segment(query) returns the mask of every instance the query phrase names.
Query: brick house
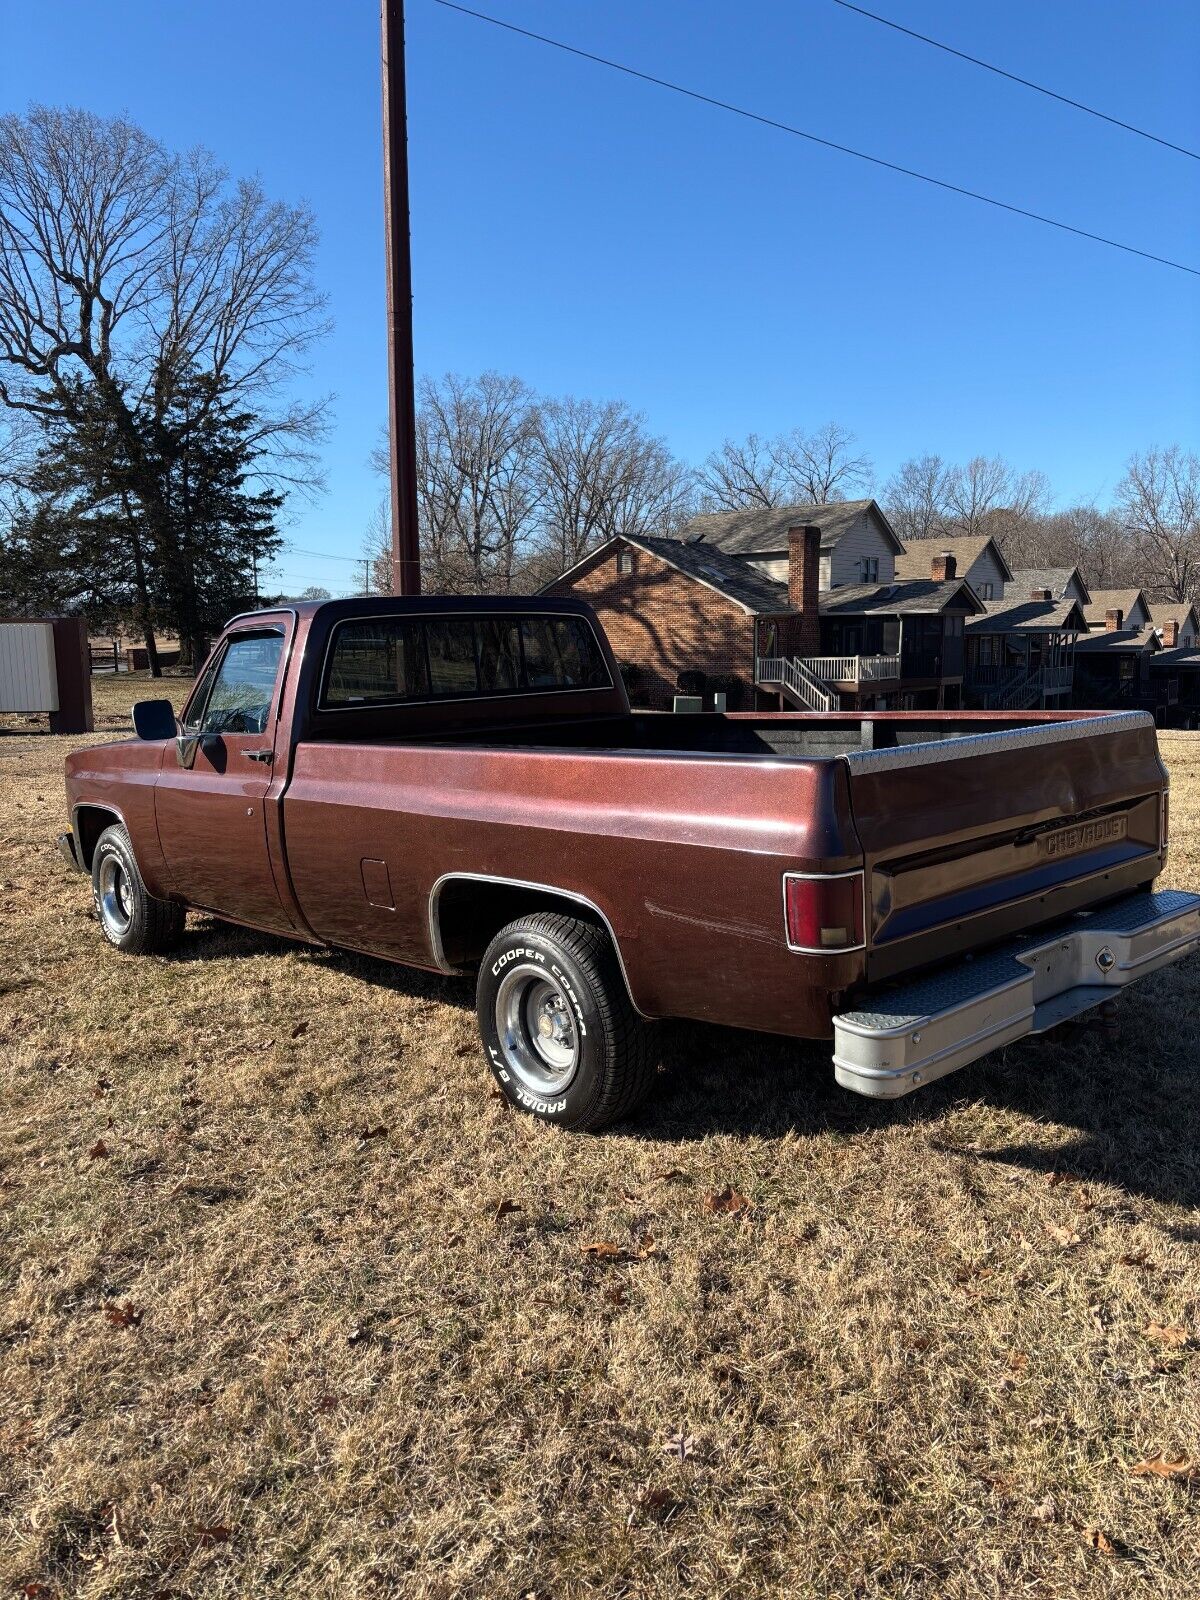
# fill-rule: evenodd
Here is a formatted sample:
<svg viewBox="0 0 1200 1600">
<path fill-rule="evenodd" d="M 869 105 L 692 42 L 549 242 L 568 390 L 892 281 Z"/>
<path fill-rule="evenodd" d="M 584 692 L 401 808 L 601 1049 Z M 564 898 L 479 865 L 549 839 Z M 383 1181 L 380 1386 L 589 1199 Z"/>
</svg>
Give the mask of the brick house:
<svg viewBox="0 0 1200 1600">
<path fill-rule="evenodd" d="M 680 539 L 632 535 L 615 537 L 545 588 L 547 593 L 569 593 L 592 603 L 605 627 L 637 703 L 668 710 L 684 673 L 704 674 L 707 689 L 726 691 L 730 709 L 760 705 L 820 710 L 959 704 L 963 670 L 964 620 L 983 609 L 969 586 L 956 576 L 954 557 L 932 553 L 928 578 L 894 581 L 894 556 L 901 547 L 873 501 L 833 507 L 806 507 L 698 518 Z M 822 585 L 822 578 L 865 571 L 873 580 Z M 885 582 L 874 576 L 887 567 Z M 814 519 L 797 525 L 796 515 Z"/>
</svg>

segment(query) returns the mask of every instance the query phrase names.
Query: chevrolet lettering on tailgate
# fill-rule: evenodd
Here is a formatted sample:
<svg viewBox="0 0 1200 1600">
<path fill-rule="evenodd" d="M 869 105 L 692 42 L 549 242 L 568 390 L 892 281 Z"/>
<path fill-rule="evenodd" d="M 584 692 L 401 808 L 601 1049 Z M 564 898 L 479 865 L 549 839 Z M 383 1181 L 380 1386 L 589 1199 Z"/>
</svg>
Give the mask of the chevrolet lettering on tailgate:
<svg viewBox="0 0 1200 1600">
<path fill-rule="evenodd" d="M 1118 814 L 1055 830 L 1041 836 L 1039 840 L 1040 853 L 1047 857 L 1054 858 L 1078 853 L 1126 838 L 1128 820 L 1126 815 Z"/>
</svg>

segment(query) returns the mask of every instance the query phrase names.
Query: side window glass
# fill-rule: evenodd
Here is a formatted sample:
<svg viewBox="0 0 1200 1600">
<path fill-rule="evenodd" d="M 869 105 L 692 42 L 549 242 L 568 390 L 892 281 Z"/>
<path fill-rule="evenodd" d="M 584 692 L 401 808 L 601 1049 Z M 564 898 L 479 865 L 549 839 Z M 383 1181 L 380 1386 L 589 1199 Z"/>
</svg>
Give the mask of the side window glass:
<svg viewBox="0 0 1200 1600">
<path fill-rule="evenodd" d="M 428 695 L 429 689 L 422 623 L 396 619 L 385 618 L 346 622 L 337 627 L 322 704 L 338 707 L 383 703 Z"/>
<path fill-rule="evenodd" d="M 553 621 L 552 634 L 558 651 L 561 686 L 573 688 L 607 687 L 608 675 L 591 630 L 585 623 L 575 617 Z"/>
<path fill-rule="evenodd" d="M 201 732 L 222 734 L 263 734 L 269 722 L 277 673 L 284 642 L 282 632 L 267 634 L 235 635 L 230 641 L 221 660 L 202 715 Z"/>
<path fill-rule="evenodd" d="M 476 664 L 474 623 L 472 619 L 449 618 L 444 620 L 430 619 L 426 625 L 431 691 L 433 695 L 459 696 L 476 694 L 479 688 Z"/>
<path fill-rule="evenodd" d="M 559 681 L 556 665 L 556 656 L 548 620 L 540 618 L 524 618 L 520 624 L 520 630 L 524 667 L 524 684 L 529 689 L 558 687 Z"/>
<path fill-rule="evenodd" d="M 478 624 L 479 666 L 479 687 L 482 694 L 511 692 L 517 689 L 520 677 L 520 648 L 517 623 L 503 619 L 482 619 Z"/>
</svg>

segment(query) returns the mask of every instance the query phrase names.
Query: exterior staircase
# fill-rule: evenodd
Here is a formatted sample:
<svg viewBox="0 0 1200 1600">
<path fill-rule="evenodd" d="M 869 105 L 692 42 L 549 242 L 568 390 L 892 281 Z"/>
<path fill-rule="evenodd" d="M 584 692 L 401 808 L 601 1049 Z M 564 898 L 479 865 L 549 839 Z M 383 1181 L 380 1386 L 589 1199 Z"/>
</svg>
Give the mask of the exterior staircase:
<svg viewBox="0 0 1200 1600">
<path fill-rule="evenodd" d="M 830 688 L 808 668 L 800 658 L 769 657 L 756 659 L 755 679 L 758 684 L 777 687 L 798 706 L 807 711 L 823 713 L 837 711 L 840 706 L 840 699 L 836 691 Z"/>
</svg>

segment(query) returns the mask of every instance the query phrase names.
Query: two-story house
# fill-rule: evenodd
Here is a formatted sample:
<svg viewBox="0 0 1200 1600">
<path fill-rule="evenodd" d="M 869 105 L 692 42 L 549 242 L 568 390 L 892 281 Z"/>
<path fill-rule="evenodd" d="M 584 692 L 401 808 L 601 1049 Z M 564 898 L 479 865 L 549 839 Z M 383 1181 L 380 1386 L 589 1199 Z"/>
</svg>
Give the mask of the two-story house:
<svg viewBox="0 0 1200 1600">
<path fill-rule="evenodd" d="M 612 540 L 547 586 L 547 592 L 575 592 L 596 607 L 639 702 L 667 707 L 685 678 L 694 691 L 698 678 L 736 703 L 786 704 L 816 710 L 957 705 L 961 702 L 964 623 L 982 608 L 969 585 L 956 575 L 956 561 L 931 542 L 924 576 L 900 580 L 895 568 L 903 547 L 876 501 L 866 500 L 833 505 L 748 510 L 699 516 L 675 539 L 630 535 Z"/>
<path fill-rule="evenodd" d="M 1055 600 L 1074 599 L 1082 608 L 1091 605 L 1092 598 L 1078 566 L 1041 568 L 1014 569 L 1011 581 L 1012 592 L 1017 595 L 1027 595 L 1035 590 L 1048 589 Z"/>
</svg>

